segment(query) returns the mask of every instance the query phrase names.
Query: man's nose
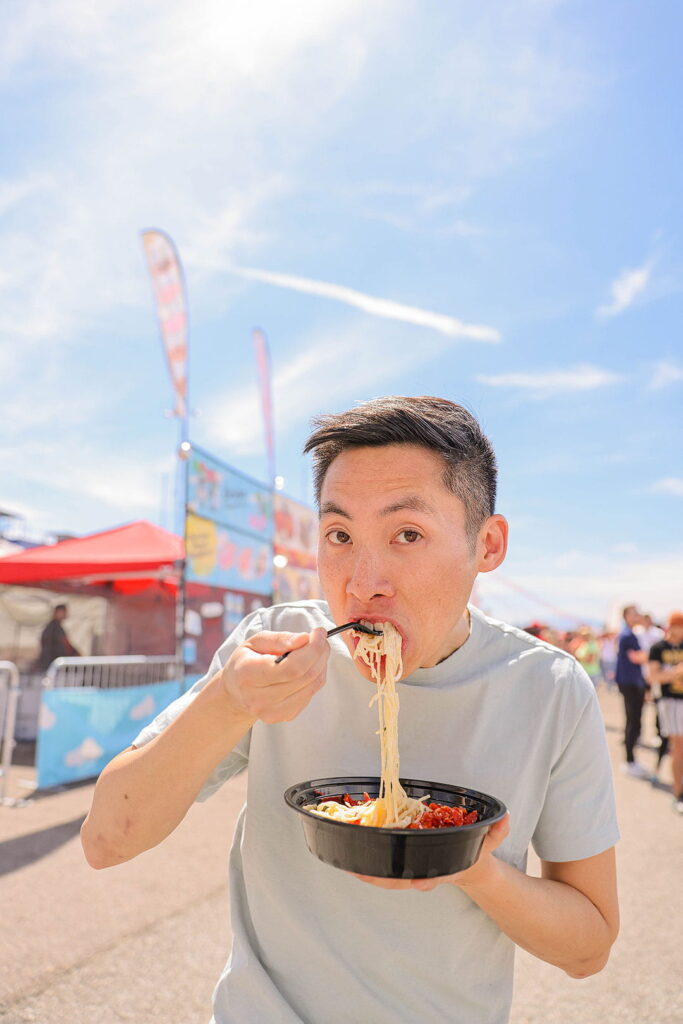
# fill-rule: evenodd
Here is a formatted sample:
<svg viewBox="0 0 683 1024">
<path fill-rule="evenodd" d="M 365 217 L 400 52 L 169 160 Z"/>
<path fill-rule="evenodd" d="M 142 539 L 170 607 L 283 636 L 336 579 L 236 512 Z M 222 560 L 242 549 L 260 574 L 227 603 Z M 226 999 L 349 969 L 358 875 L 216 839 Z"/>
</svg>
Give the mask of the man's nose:
<svg viewBox="0 0 683 1024">
<path fill-rule="evenodd" d="M 394 587 L 390 580 L 380 559 L 372 553 L 367 551 L 359 551 L 354 560 L 351 573 L 346 586 L 346 593 L 367 605 L 375 597 L 389 597 L 394 595 Z"/>
</svg>

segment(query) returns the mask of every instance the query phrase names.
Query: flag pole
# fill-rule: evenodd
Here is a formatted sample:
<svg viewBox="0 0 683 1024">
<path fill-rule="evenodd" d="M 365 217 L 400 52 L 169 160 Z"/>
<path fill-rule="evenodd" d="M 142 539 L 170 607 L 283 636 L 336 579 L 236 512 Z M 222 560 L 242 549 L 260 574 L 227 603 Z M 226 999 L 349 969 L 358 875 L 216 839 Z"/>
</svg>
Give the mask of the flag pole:
<svg viewBox="0 0 683 1024">
<path fill-rule="evenodd" d="M 185 654 L 185 625 L 187 602 L 188 531 L 187 526 L 188 519 L 190 462 L 192 451 L 189 426 L 190 410 L 189 400 L 190 390 L 189 357 L 189 311 L 187 301 L 187 290 L 182 265 L 178 259 L 178 264 L 183 293 L 185 297 L 186 345 L 187 353 L 185 367 L 184 393 L 178 396 L 177 406 L 180 419 L 179 461 L 181 476 L 181 503 L 183 547 L 184 555 L 181 566 L 176 613 L 176 657 L 181 667 L 182 675 L 182 684 L 184 689 L 187 668 Z"/>
<path fill-rule="evenodd" d="M 268 471 L 271 506 L 271 520 L 273 524 L 273 531 L 271 535 L 271 559 L 274 563 L 275 551 L 275 536 L 276 470 L 273 407 L 272 394 L 272 376 L 270 351 L 268 337 L 260 327 L 253 327 L 252 332 L 252 338 L 256 359 L 260 386 L 262 411 L 265 441 L 268 464 Z M 271 601 L 275 600 L 273 575 L 273 585 L 271 589 Z"/>
<path fill-rule="evenodd" d="M 175 395 L 174 415 L 179 419 L 179 440 L 177 454 L 175 529 L 184 537 L 184 557 L 178 564 L 178 587 L 175 613 L 175 646 L 176 660 L 182 671 L 183 685 L 185 676 L 185 655 L 184 634 L 186 601 L 187 553 L 187 523 L 189 484 L 189 461 L 191 450 L 189 435 L 189 321 L 186 285 L 182 266 L 173 240 L 164 232 L 158 229 L 149 229 L 142 232 L 142 241 L 151 278 L 162 342 Z"/>
<path fill-rule="evenodd" d="M 176 603 L 175 631 L 176 643 L 176 659 L 181 668 L 183 685 L 186 671 L 184 638 L 187 598 L 187 526 L 189 491 L 189 462 L 191 455 L 191 444 L 189 440 L 189 424 L 187 415 L 180 419 L 180 437 L 178 449 L 178 469 L 181 528 L 183 539 L 183 547 L 184 555 L 179 565 L 178 589 Z"/>
</svg>

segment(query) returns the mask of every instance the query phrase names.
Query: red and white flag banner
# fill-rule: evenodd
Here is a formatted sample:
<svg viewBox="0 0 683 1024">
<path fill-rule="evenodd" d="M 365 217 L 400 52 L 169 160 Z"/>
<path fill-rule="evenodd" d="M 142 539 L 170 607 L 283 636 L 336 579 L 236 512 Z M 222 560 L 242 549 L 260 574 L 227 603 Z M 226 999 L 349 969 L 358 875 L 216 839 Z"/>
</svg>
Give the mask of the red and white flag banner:
<svg viewBox="0 0 683 1024">
<path fill-rule="evenodd" d="M 184 281 L 180 261 L 174 243 L 166 234 L 158 230 L 149 230 L 142 233 L 143 243 L 151 277 L 162 338 L 175 395 L 175 415 L 184 420 L 187 416 L 188 336 L 188 315 Z"/>
</svg>

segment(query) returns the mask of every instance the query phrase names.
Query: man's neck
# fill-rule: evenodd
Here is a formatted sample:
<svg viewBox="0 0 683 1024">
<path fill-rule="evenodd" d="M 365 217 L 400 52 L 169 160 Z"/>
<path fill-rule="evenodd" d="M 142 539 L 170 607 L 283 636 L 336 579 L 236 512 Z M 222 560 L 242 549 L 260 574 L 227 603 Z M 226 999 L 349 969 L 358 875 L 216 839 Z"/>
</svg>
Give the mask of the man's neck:
<svg viewBox="0 0 683 1024">
<path fill-rule="evenodd" d="M 449 652 L 436 663 L 439 664 L 446 660 L 466 643 L 471 633 L 472 623 L 470 609 L 466 607 L 465 612 L 457 624 L 454 635 L 452 639 L 453 646 Z"/>
</svg>

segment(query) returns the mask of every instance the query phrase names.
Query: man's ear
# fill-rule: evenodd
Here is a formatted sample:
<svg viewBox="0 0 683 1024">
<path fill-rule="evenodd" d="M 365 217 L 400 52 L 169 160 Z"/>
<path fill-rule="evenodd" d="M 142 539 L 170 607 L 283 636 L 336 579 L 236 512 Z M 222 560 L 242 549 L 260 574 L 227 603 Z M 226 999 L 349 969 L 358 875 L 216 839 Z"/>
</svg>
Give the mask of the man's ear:
<svg viewBox="0 0 683 1024">
<path fill-rule="evenodd" d="M 488 572 L 494 570 L 503 562 L 507 550 L 509 526 L 507 521 L 502 515 L 496 514 L 488 518 L 482 526 L 479 532 L 477 544 L 478 562 L 477 568 L 479 572 Z"/>
</svg>

